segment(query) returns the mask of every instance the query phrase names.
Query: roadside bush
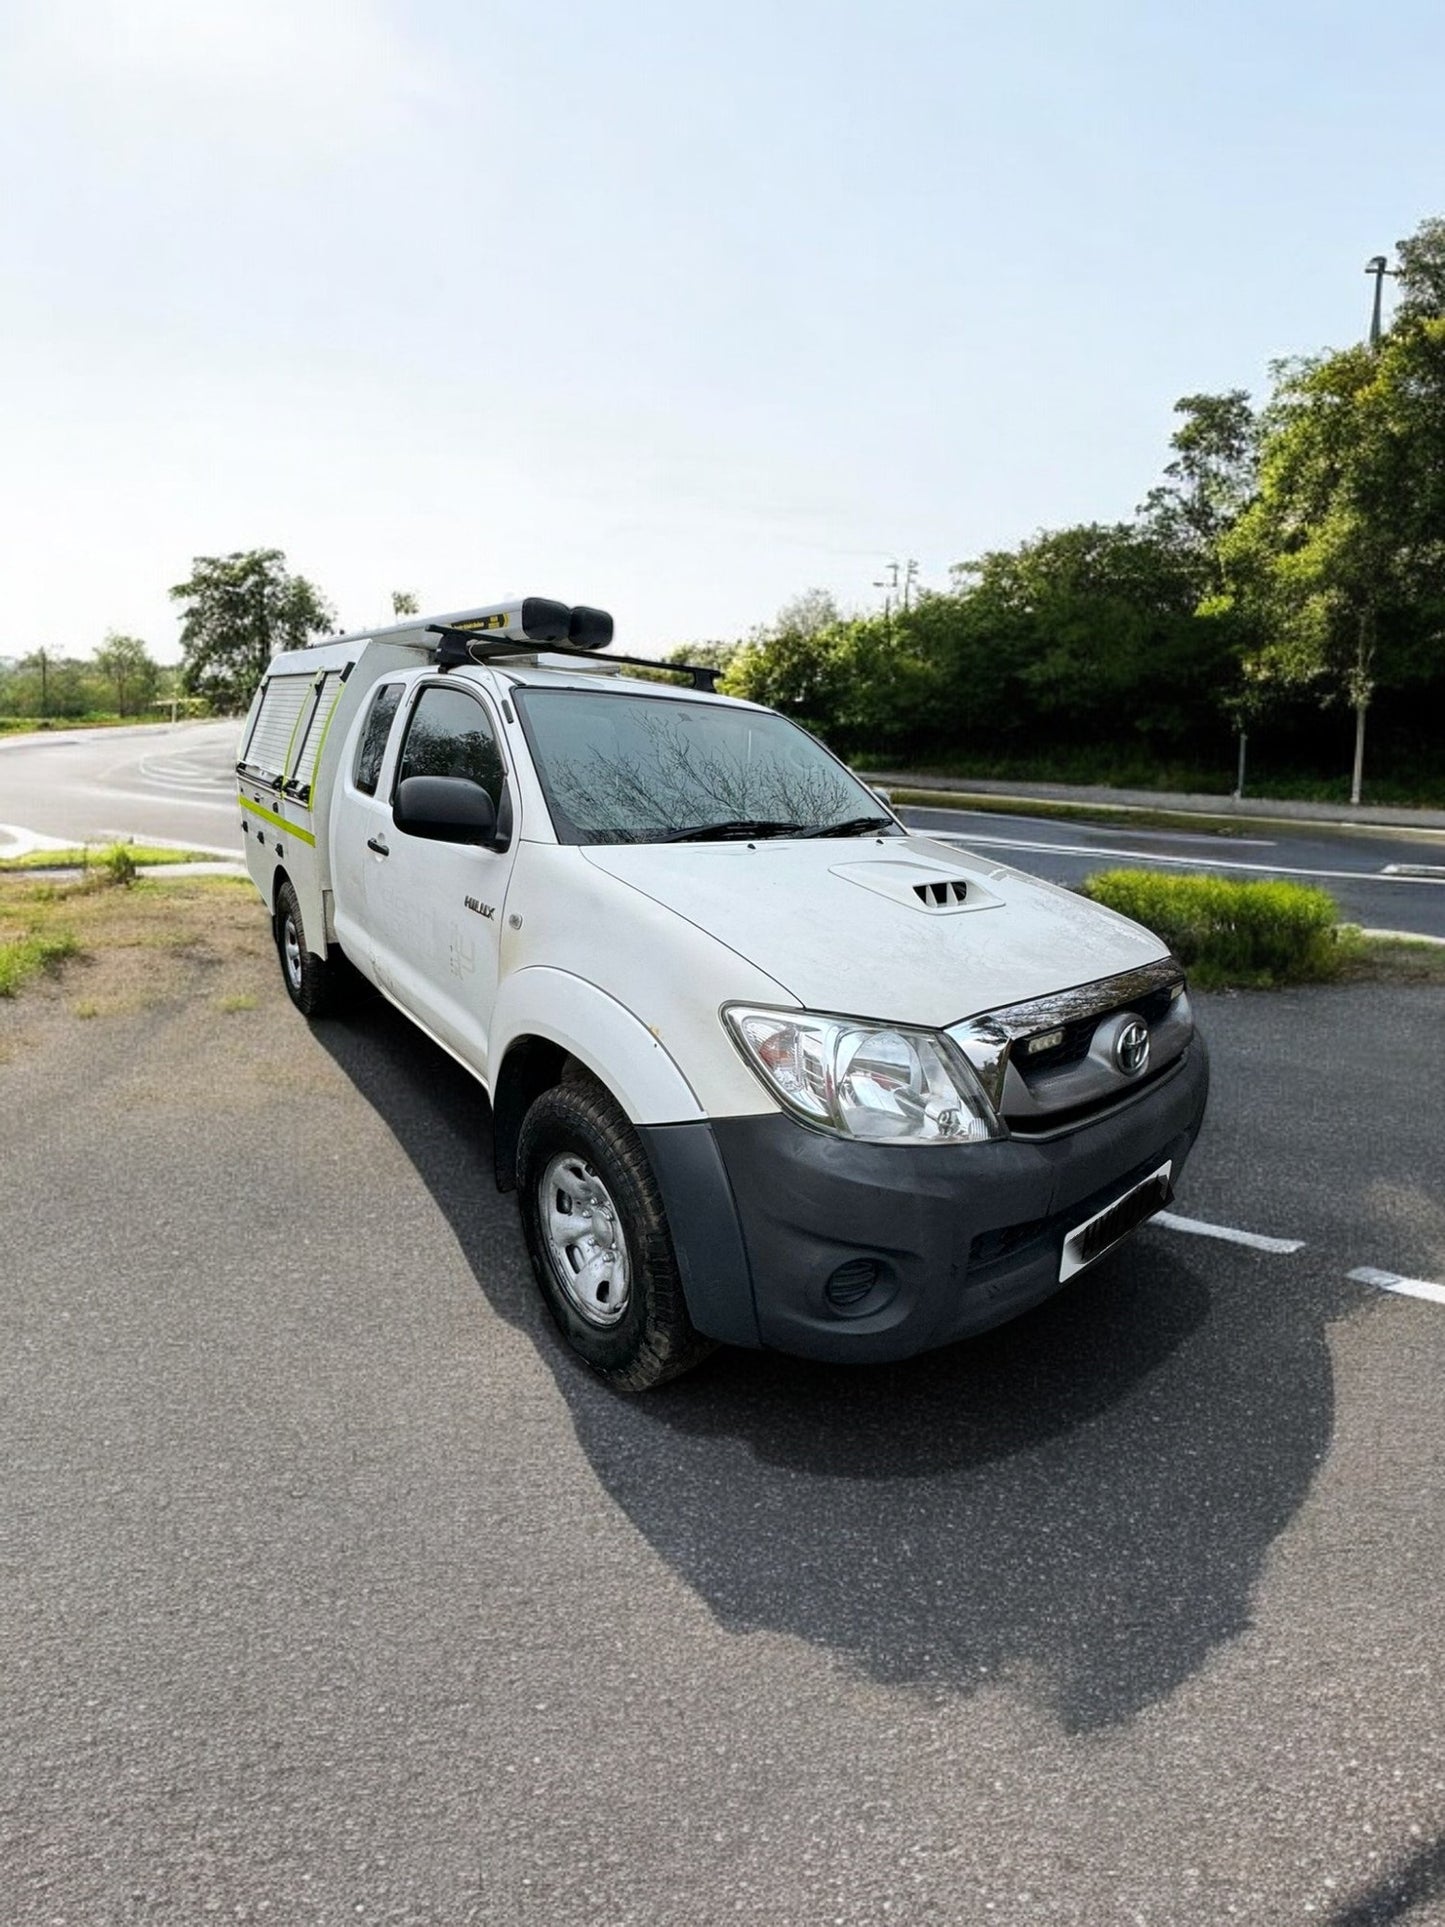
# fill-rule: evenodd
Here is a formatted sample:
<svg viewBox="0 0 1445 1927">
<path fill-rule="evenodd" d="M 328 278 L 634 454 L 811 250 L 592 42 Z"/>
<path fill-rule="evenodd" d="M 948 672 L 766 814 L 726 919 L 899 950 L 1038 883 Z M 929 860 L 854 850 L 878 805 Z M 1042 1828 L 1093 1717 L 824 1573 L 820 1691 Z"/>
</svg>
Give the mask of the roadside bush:
<svg viewBox="0 0 1445 1927">
<path fill-rule="evenodd" d="M 1242 986 L 1259 987 L 1330 980 L 1338 976 L 1360 945 L 1356 932 L 1339 924 L 1337 906 L 1328 892 L 1312 887 L 1273 881 L 1235 881 L 1200 875 L 1160 875 L 1145 871 L 1116 870 L 1091 875 L 1080 887 L 1082 894 L 1156 931 L 1200 987 Z"/>
<path fill-rule="evenodd" d="M 127 846 L 119 843 L 104 851 L 100 860 L 106 880 L 112 885 L 127 888 L 134 883 L 139 873 L 131 852 Z"/>
</svg>

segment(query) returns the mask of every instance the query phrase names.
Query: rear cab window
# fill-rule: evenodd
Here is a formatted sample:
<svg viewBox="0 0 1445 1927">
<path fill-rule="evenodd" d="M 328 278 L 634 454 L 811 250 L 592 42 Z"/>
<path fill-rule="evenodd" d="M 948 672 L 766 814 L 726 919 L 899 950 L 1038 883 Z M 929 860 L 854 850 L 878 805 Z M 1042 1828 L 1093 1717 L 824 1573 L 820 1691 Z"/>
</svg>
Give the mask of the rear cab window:
<svg viewBox="0 0 1445 1927">
<path fill-rule="evenodd" d="M 367 795 L 375 794 L 390 732 L 403 692 L 402 683 L 383 683 L 372 696 L 360 734 L 353 769 L 353 784 L 356 789 Z"/>
</svg>

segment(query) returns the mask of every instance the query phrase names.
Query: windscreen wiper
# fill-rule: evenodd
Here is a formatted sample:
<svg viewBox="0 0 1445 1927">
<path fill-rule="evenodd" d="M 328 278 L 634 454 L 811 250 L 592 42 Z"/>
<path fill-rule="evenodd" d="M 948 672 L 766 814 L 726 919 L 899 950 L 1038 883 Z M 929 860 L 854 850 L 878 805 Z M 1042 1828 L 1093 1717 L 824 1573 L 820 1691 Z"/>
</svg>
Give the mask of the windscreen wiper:
<svg viewBox="0 0 1445 1927">
<path fill-rule="evenodd" d="M 658 840 L 665 842 L 745 839 L 755 837 L 795 836 L 808 833 L 798 823 L 761 819 L 733 819 L 709 824 L 704 824 L 676 832 Z"/>
<path fill-rule="evenodd" d="M 854 818 L 838 823 L 826 825 L 802 831 L 803 835 L 810 838 L 835 837 L 863 834 L 874 830 L 894 828 L 893 819 L 889 817 L 869 815 Z"/>
</svg>

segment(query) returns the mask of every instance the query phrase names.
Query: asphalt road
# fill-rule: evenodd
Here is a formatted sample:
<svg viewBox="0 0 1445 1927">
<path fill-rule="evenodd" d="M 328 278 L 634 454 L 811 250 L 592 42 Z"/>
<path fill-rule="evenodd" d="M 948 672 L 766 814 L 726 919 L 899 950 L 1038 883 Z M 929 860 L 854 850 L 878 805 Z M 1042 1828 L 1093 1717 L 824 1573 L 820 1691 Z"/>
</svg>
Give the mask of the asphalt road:
<svg viewBox="0 0 1445 1927">
<path fill-rule="evenodd" d="M 0 1917 L 8 1923 L 520 1923 L 567 1927 L 1011 1922 L 1094 1927 L 1364 1927 L 1445 1922 L 1445 1726 L 1439 1655 L 1445 1521 L 1439 1448 L 1445 1305 L 1352 1283 L 1358 1267 L 1445 1282 L 1445 994 L 1361 987 L 1201 999 L 1215 1054 L 1215 1099 L 1176 1211 L 1303 1248 L 1265 1251 L 1153 1225 L 1045 1308 L 983 1339 L 891 1369 L 847 1371 L 734 1351 L 641 1400 L 608 1394 L 559 1347 L 526 1272 L 513 1204 L 491 1186 L 486 1110 L 470 1080 L 379 1002 L 311 1030 L 286 1005 L 269 957 L 222 1004 L 214 962 L 181 959 L 190 989 L 76 1022 L 73 981 L 0 1010 L 5 1291 L 0 1300 L 0 1423 L 10 1547 L 0 1578 Z"/>
<path fill-rule="evenodd" d="M 1279 876 L 1317 883 L 1334 893 L 1347 917 L 1370 927 L 1445 937 L 1445 834 L 1283 827 L 1239 837 L 1084 826 L 1019 816 L 907 809 L 900 814 L 912 826 L 940 830 L 1019 869 L 1071 884 L 1102 867 L 1126 864 L 1244 876 Z M 238 855 L 243 846 L 233 801 L 236 724 L 227 722 L 107 731 L 60 732 L 45 738 L 0 743 L 0 848 L 7 828 L 100 841 L 120 835 L 186 844 Z M 1389 874 L 1392 867 L 1434 867 L 1442 873 L 1431 879 Z"/>
<path fill-rule="evenodd" d="M 20 829 L 51 836 L 96 842 L 128 837 L 161 843 L 172 842 L 229 855 L 242 853 L 234 770 L 239 725 L 233 721 L 94 730 L 57 731 L 44 737 L 0 738 L 0 849 L 5 829 Z"/>
<path fill-rule="evenodd" d="M 904 808 L 899 813 L 910 826 L 940 832 L 1011 866 L 1071 886 L 1103 867 L 1142 867 L 1177 873 L 1210 873 L 1242 879 L 1274 878 L 1316 885 L 1331 892 L 1346 918 L 1363 926 L 1445 937 L 1445 833 L 1280 824 L 1227 836 L 1189 831 L 1130 829 L 1106 822 L 1099 826 L 1002 814 Z M 1437 871 L 1432 878 L 1399 873 L 1419 867 Z"/>
</svg>

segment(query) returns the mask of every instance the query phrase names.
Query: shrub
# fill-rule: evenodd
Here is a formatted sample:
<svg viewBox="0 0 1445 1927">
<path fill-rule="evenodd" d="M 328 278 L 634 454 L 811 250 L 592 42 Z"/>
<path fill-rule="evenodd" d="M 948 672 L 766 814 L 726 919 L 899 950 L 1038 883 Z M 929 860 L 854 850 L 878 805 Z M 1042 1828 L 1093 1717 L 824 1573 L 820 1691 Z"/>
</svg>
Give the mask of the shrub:
<svg viewBox="0 0 1445 1927">
<path fill-rule="evenodd" d="M 101 860 L 107 881 L 113 885 L 128 888 L 137 879 L 138 869 L 130 850 L 123 844 L 117 843 L 103 853 Z"/>
<path fill-rule="evenodd" d="M 1317 888 L 1276 881 L 1236 881 L 1201 875 L 1161 875 L 1143 871 L 1115 870 L 1090 876 L 1081 887 L 1081 893 L 1157 932 L 1201 988 L 1238 985 L 1258 987 L 1329 980 L 1337 976 L 1359 946 L 1357 934 L 1339 924 L 1337 906 L 1329 893 Z"/>
</svg>

